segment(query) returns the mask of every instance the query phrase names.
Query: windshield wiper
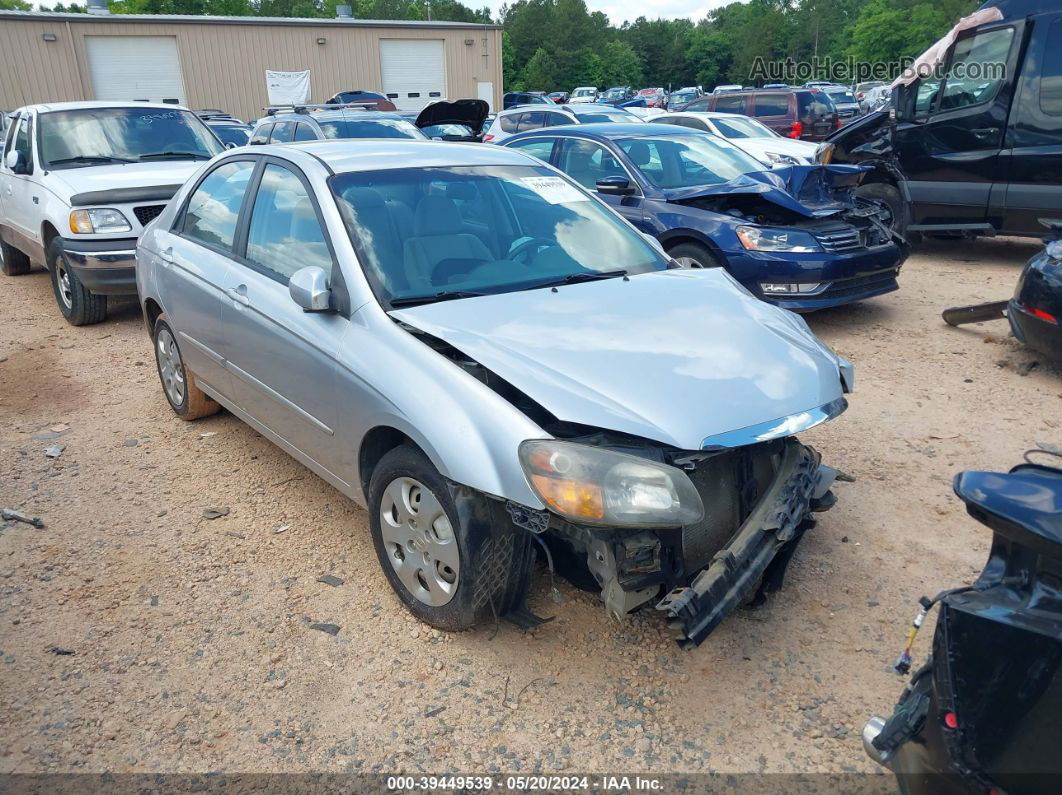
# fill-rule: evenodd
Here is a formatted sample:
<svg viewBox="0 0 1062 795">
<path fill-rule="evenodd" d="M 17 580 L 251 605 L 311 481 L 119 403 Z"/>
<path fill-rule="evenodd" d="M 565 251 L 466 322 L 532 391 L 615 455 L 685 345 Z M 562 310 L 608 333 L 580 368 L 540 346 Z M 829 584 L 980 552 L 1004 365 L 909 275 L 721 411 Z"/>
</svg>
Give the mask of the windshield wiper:
<svg viewBox="0 0 1062 795">
<path fill-rule="evenodd" d="M 535 284 L 525 289 L 537 289 L 545 287 L 559 286 L 615 278 L 623 276 L 627 276 L 627 271 L 622 269 L 617 270 L 597 272 L 596 271 L 572 274 L 553 280 Z"/>
<path fill-rule="evenodd" d="M 49 161 L 50 166 L 69 163 L 132 163 L 137 161 L 119 157 L 96 155 L 78 155 Z"/>
<path fill-rule="evenodd" d="M 393 299 L 388 303 L 394 308 L 408 306 L 412 306 L 440 301 L 451 300 L 483 296 L 486 293 L 471 291 L 441 291 L 436 293 L 427 295 L 401 297 Z"/>
<path fill-rule="evenodd" d="M 166 158 L 189 159 L 199 159 L 208 160 L 211 156 L 198 152 L 176 151 L 166 151 L 162 152 L 150 153 L 139 156 L 139 160 L 161 159 Z"/>
</svg>

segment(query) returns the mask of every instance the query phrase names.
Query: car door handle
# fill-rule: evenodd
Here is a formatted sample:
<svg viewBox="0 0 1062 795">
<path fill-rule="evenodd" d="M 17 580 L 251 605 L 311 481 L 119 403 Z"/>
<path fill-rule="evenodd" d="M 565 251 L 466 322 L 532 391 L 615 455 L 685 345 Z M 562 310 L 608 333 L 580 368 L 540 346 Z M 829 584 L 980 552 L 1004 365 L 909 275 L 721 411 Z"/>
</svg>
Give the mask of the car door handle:
<svg viewBox="0 0 1062 795">
<path fill-rule="evenodd" d="M 236 302 L 244 306 L 250 306 L 250 301 L 246 293 L 246 285 L 242 284 L 234 288 L 228 288 L 226 292 Z"/>
<path fill-rule="evenodd" d="M 173 251 L 172 247 L 169 247 L 159 252 L 159 258 L 163 263 L 170 264 L 174 264 Z"/>
<path fill-rule="evenodd" d="M 969 132 L 979 141 L 992 141 L 998 139 L 1000 132 L 999 128 L 982 128 L 980 129 L 974 129 Z"/>
</svg>

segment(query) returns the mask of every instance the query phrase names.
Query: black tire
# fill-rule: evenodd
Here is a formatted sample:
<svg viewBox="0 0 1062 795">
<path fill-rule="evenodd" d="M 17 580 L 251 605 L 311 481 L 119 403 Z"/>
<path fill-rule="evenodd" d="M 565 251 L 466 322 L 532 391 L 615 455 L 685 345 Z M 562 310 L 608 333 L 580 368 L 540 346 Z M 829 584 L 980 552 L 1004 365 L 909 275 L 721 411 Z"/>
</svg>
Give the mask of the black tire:
<svg viewBox="0 0 1062 795">
<path fill-rule="evenodd" d="M 198 387 L 193 374 L 185 368 L 183 358 L 176 340 L 176 336 L 169 325 L 167 316 L 163 313 L 156 320 L 152 335 L 156 364 L 164 394 L 173 411 L 183 420 L 190 421 L 216 413 L 221 406 Z M 180 389 L 174 390 L 174 378 L 179 379 Z M 176 371 L 167 373 L 167 366 Z"/>
<path fill-rule="evenodd" d="M 883 183 L 873 183 L 858 186 L 855 191 L 855 196 L 882 202 L 888 206 L 892 219 L 890 224 L 892 229 L 902 237 L 907 237 L 907 229 L 910 224 L 911 212 L 909 203 L 904 200 L 898 188 L 892 185 Z"/>
<path fill-rule="evenodd" d="M 71 325 L 80 326 L 95 324 L 103 321 L 107 314 L 107 296 L 92 294 L 80 281 L 70 266 L 63 249 L 61 240 L 57 237 L 51 241 L 46 252 L 53 290 L 57 304 L 64 317 Z"/>
<path fill-rule="evenodd" d="M 2 256 L 2 266 L 0 266 L 4 275 L 9 276 L 17 276 L 29 273 L 31 268 L 31 262 L 27 255 L 5 242 L 0 241 L 0 256 Z"/>
<path fill-rule="evenodd" d="M 689 267 L 700 268 L 709 268 L 722 267 L 723 263 L 715 253 L 703 245 L 691 242 L 676 244 L 667 250 L 668 255 L 677 261 L 688 260 L 693 262 Z"/>
<path fill-rule="evenodd" d="M 403 603 L 418 619 L 441 630 L 460 631 L 500 616 L 522 604 L 528 588 L 532 556 L 530 533 L 513 525 L 499 502 L 445 480 L 424 453 L 410 445 L 402 445 L 384 454 L 372 473 L 367 494 L 373 543 L 384 575 Z M 429 490 L 445 514 L 450 532 L 450 543 L 455 544 L 459 563 L 448 602 L 436 605 L 424 601 L 438 594 L 438 581 L 429 581 L 432 570 L 442 574 L 447 567 L 440 558 L 430 557 L 440 546 L 429 539 L 429 529 L 416 526 L 417 513 L 411 513 L 412 523 L 404 522 L 398 512 L 390 512 L 388 536 L 384 534 L 383 515 L 390 487 L 400 489 L 411 481 Z M 414 592 L 397 572 L 407 561 L 406 578 L 424 584 Z M 395 535 L 409 532 L 410 542 L 395 543 Z M 433 504 L 421 494 L 415 501 L 416 507 Z M 411 543 L 425 538 L 425 549 Z M 409 503 L 415 503 L 412 488 L 407 494 Z"/>
</svg>

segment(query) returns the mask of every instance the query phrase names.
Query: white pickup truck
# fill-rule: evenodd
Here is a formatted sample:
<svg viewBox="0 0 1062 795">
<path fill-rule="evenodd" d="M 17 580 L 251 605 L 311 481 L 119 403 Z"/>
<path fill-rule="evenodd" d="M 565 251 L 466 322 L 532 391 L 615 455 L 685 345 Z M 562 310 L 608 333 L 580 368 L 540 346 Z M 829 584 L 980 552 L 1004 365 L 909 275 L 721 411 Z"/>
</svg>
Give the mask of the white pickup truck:
<svg viewBox="0 0 1062 795">
<path fill-rule="evenodd" d="M 135 242 L 146 225 L 161 213 L 169 200 L 202 163 L 223 150 L 223 145 L 195 114 L 179 106 L 147 103 L 70 102 L 27 106 L 14 111 L 5 139 L 0 167 L 0 237 L 3 273 L 9 276 L 26 274 L 35 262 L 50 270 L 56 301 L 64 317 L 73 325 L 97 324 L 106 317 L 108 295 L 136 295 Z"/>
</svg>

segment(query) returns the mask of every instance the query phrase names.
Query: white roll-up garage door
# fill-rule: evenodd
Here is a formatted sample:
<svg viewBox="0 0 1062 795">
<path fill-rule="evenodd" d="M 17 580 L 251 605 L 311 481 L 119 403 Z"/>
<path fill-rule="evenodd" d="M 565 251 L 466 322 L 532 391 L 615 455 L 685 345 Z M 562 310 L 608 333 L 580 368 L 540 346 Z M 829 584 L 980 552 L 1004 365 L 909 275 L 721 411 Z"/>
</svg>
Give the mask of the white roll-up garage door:
<svg viewBox="0 0 1062 795">
<path fill-rule="evenodd" d="M 181 104 L 186 102 L 176 41 L 173 36 L 85 36 L 86 48 L 95 99 L 131 101 L 140 100 L 158 101 L 175 100 Z"/>
<path fill-rule="evenodd" d="M 443 40 L 395 39 L 380 39 L 380 50 L 383 90 L 399 110 L 420 110 L 431 101 L 447 98 L 446 79 L 445 44 Z"/>
</svg>

